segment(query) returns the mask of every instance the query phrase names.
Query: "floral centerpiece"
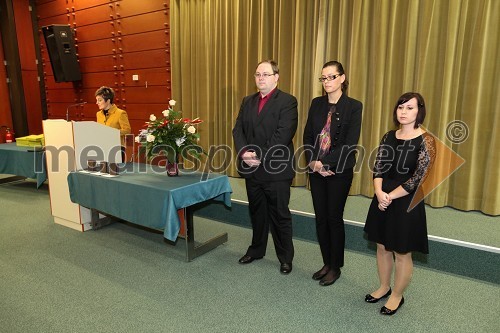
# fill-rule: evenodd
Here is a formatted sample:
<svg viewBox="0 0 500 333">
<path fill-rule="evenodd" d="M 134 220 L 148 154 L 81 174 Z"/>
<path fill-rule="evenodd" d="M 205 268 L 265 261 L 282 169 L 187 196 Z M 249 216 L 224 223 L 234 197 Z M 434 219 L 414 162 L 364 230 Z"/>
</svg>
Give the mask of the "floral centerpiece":
<svg viewBox="0 0 500 333">
<path fill-rule="evenodd" d="M 168 109 L 162 111 L 162 116 L 157 118 L 154 114 L 150 115 L 149 120 L 144 127 L 135 138 L 135 141 L 140 144 L 145 149 L 147 158 L 152 159 L 157 156 L 166 156 L 167 160 L 167 171 L 169 175 L 178 175 L 178 170 L 177 164 L 181 155 L 184 158 L 191 156 L 198 158 L 204 151 L 197 143 L 200 137 L 195 126 L 203 121 L 198 118 L 192 119 L 181 117 L 181 111 L 174 111 L 176 100 L 170 100 Z"/>
</svg>

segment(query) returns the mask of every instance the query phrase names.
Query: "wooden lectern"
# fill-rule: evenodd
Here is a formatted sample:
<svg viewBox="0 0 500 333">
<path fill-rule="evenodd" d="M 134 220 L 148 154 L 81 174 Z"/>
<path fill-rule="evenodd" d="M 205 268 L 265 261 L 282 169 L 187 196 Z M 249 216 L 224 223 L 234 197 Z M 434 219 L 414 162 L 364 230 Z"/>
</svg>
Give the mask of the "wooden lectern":
<svg viewBox="0 0 500 333">
<path fill-rule="evenodd" d="M 51 208 L 54 222 L 77 230 L 84 231 L 91 229 L 91 215 L 90 210 L 72 202 L 71 203 L 67 178 L 69 172 L 87 168 L 87 160 L 105 161 L 111 163 L 121 163 L 121 143 L 119 130 L 91 121 L 76 122 L 57 119 L 59 120 L 43 120 L 43 127 L 45 142 L 45 149 Z"/>
</svg>

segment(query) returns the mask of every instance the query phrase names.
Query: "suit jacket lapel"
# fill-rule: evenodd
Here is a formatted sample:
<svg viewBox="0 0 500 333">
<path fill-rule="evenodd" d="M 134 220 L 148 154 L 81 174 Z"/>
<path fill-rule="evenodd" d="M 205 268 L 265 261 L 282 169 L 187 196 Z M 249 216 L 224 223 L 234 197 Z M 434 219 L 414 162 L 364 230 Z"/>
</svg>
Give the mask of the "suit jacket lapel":
<svg viewBox="0 0 500 333">
<path fill-rule="evenodd" d="M 336 107 L 336 113 L 333 114 L 331 120 L 331 125 L 330 130 L 331 136 L 333 139 L 339 129 L 338 127 L 339 123 L 340 125 L 342 124 L 345 113 L 346 112 L 342 112 L 342 107 L 344 103 L 344 95 L 343 93 L 338 101 L 337 100 Z"/>
<path fill-rule="evenodd" d="M 259 96 L 260 96 L 258 92 L 251 100 L 249 104 L 249 110 L 248 108 L 249 115 L 250 120 L 251 118 L 251 123 L 255 126 L 258 116 L 258 110 Z"/>
</svg>

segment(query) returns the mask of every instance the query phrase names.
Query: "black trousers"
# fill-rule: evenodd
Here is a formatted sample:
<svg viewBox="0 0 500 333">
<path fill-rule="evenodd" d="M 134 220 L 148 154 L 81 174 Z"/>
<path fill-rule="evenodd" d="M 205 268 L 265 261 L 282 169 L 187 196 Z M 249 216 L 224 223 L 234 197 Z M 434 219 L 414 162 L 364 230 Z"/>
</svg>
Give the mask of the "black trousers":
<svg viewBox="0 0 500 333">
<path fill-rule="evenodd" d="M 294 252 L 292 237 L 293 235 L 291 214 L 289 209 L 290 191 L 292 180 L 276 181 L 260 181 L 250 178 L 246 178 L 246 187 L 249 204 L 249 209 L 253 233 L 251 245 L 249 247 L 246 254 L 257 258 L 265 256 L 269 231 L 271 232 L 277 256 L 281 263 L 292 263 Z"/>
<path fill-rule="evenodd" d="M 344 264 L 345 230 L 343 216 L 345 205 L 352 182 L 353 176 L 352 169 L 343 173 L 338 173 L 332 176 L 324 177 L 316 173 L 310 173 L 310 183 L 313 202 L 316 218 L 316 228 L 318 241 L 323 259 L 323 263 L 331 268 L 341 268 Z"/>
</svg>

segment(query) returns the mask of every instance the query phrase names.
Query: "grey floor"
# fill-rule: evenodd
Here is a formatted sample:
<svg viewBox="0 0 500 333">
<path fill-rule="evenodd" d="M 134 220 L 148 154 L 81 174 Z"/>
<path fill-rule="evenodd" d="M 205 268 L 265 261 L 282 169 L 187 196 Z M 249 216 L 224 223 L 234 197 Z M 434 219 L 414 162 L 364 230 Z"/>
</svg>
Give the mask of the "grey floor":
<svg viewBox="0 0 500 333">
<path fill-rule="evenodd" d="M 498 332 L 500 305 L 500 285 L 416 266 L 412 282 L 405 295 L 406 302 L 394 317 L 383 317 L 377 313 L 382 304 L 366 304 L 362 297 L 377 286 L 375 256 L 351 251 L 346 252 L 346 265 L 339 280 L 333 286 L 321 287 L 311 279 L 311 274 L 321 266 L 318 246 L 313 242 L 295 240 L 296 254 L 293 271 L 289 276 L 282 276 L 271 243 L 264 259 L 242 267 L 236 261 L 245 251 L 251 236 L 250 229 L 199 218 L 195 219 L 197 234 L 201 238 L 227 231 L 230 237 L 227 243 L 189 263 L 184 262 L 184 244 L 180 241 L 174 246 L 163 241 L 162 234 L 136 228 L 126 224 L 116 223 L 97 231 L 79 232 L 54 224 L 50 215 L 47 186 L 37 190 L 32 182 L 0 186 L 0 332 L 268 332 Z M 347 218 L 362 220 L 364 207 L 349 198 Z M 291 203 L 305 203 L 308 192 L 298 193 L 294 190 Z M 241 183 L 232 179 L 234 197 L 238 197 Z"/>
</svg>

